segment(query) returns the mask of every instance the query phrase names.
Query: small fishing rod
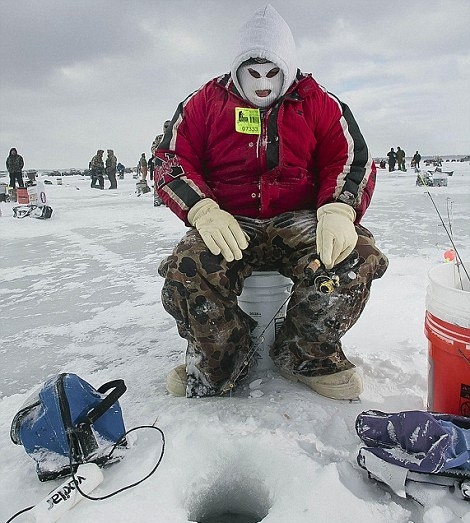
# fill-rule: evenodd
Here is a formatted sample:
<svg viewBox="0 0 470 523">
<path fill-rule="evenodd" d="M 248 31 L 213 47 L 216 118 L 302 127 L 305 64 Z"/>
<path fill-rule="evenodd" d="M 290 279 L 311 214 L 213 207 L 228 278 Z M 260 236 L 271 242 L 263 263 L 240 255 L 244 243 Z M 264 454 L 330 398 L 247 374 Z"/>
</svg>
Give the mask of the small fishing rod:
<svg viewBox="0 0 470 523">
<path fill-rule="evenodd" d="M 438 208 L 429 190 L 424 191 L 429 197 L 431 201 L 443 227 L 451 243 L 453 249 L 456 254 L 457 260 L 457 266 L 461 265 L 464 272 L 470 281 L 470 277 L 468 272 L 456 246 L 453 239 L 453 236 L 446 225 Z M 424 187 L 426 187 L 426 184 L 420 172 L 419 171 L 418 175 Z"/>
</svg>

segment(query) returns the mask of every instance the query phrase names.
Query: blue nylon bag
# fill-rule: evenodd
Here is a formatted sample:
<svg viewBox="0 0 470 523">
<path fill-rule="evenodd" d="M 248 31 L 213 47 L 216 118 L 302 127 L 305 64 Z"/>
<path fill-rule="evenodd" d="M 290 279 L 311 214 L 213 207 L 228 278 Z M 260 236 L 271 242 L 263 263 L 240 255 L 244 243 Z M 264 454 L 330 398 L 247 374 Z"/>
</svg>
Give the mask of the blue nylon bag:
<svg viewBox="0 0 470 523">
<path fill-rule="evenodd" d="M 470 474 L 470 418 L 455 415 L 418 411 L 406 411 L 395 413 L 386 413 L 375 410 L 370 410 L 361 413 L 356 420 L 356 433 L 367 446 L 366 450 L 374 454 L 382 460 L 406 468 L 411 471 L 427 473 L 438 473 L 458 469 Z"/>
<path fill-rule="evenodd" d="M 121 450 L 126 448 L 125 429 L 121 409 L 117 399 L 127 390 L 123 380 L 116 380 L 106 383 L 97 389 L 73 373 L 63 373 L 49 379 L 42 388 L 30 397 L 14 418 L 11 425 L 10 435 L 14 444 L 23 445 L 25 450 L 37 463 L 36 471 L 41 482 L 71 474 L 71 467 L 76 468 L 79 464 L 93 462 L 101 466 L 121 458 L 110 451 L 115 444 Z"/>
</svg>

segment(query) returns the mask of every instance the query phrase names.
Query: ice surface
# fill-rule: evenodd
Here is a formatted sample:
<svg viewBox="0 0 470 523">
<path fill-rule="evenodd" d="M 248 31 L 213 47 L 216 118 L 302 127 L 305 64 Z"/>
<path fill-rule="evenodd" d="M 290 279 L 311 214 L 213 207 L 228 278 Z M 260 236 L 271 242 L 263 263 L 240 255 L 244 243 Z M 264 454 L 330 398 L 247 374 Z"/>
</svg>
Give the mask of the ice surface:
<svg viewBox="0 0 470 523">
<path fill-rule="evenodd" d="M 431 194 L 446 221 L 448 205 L 452 205 L 454 239 L 463 259 L 470 259 L 470 164 L 452 163 L 453 174 L 446 187 L 424 188 L 415 186 L 415 174 L 379 171 L 376 194 L 362 223 L 374 233 L 378 244 L 390 258 L 390 268 L 383 278 L 373 283 L 371 298 L 360 320 L 344 338 L 344 350 L 364 376 L 365 389 L 360 403 L 337 402 L 318 396 L 304 386 L 281 378 L 275 370 L 253 371 L 232 397 L 191 400 L 167 396 L 164 386 L 166 372 L 181 362 L 185 343 L 179 339 L 174 323 L 160 305 L 161 278 L 157 274 L 158 263 L 167 255 L 186 228 L 166 207 L 153 207 L 151 193 L 136 198 L 134 181 L 128 176 L 115 192 L 91 190 L 88 181 L 78 176 L 64 177 L 64 184 L 45 186 L 54 212 L 50 220 L 13 219 L 10 204 L 2 204 L 0 276 L 1 379 L 0 438 L 0 520 L 5 521 L 13 513 L 42 499 L 56 483 L 39 484 L 32 460 L 8 439 L 11 420 L 26 398 L 50 376 L 59 372 L 74 372 L 95 386 L 122 377 L 129 388 L 120 401 L 127 428 L 156 421 L 167 437 L 166 455 L 156 473 L 146 482 L 105 502 L 83 501 L 63 518 L 68 523 L 87 521 L 100 522 L 178 523 L 209 513 L 235 512 L 238 505 L 245 503 L 252 512 L 266 513 L 265 523 L 309 523 L 313 521 L 389 523 L 468 521 L 469 504 L 461 501 L 450 502 L 447 492 L 437 496 L 420 486 L 419 498 L 423 505 L 392 495 L 373 481 L 355 464 L 360 442 L 353 425 L 357 414 L 371 408 L 392 412 L 425 408 L 427 389 L 427 342 L 423 330 L 428 269 L 442 262 L 450 244 L 427 192 Z M 147 475 L 159 454 L 159 439 L 138 433 L 135 445 L 123 460 L 104 471 L 105 480 L 94 493 L 104 494 Z"/>
</svg>

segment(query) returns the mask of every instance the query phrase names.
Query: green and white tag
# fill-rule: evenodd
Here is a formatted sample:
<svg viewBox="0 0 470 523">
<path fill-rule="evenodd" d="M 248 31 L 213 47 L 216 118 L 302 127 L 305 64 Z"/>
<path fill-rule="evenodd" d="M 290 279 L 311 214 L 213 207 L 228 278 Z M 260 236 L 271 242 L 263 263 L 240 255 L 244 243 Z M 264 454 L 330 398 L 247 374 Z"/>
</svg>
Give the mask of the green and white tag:
<svg viewBox="0 0 470 523">
<path fill-rule="evenodd" d="M 260 135 L 261 133 L 261 123 L 260 112 L 258 108 L 249 108 L 235 107 L 235 128 L 236 132 L 247 134 Z"/>
</svg>

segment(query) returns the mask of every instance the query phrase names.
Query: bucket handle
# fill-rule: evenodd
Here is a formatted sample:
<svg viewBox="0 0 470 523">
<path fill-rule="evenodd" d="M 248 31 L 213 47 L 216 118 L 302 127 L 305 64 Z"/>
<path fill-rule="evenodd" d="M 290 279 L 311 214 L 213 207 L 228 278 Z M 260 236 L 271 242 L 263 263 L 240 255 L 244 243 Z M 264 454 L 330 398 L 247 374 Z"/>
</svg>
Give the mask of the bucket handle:
<svg viewBox="0 0 470 523">
<path fill-rule="evenodd" d="M 458 349 L 458 353 L 463 357 L 466 362 L 470 365 L 470 358 L 469 358 L 465 355 L 461 349 Z"/>
</svg>

